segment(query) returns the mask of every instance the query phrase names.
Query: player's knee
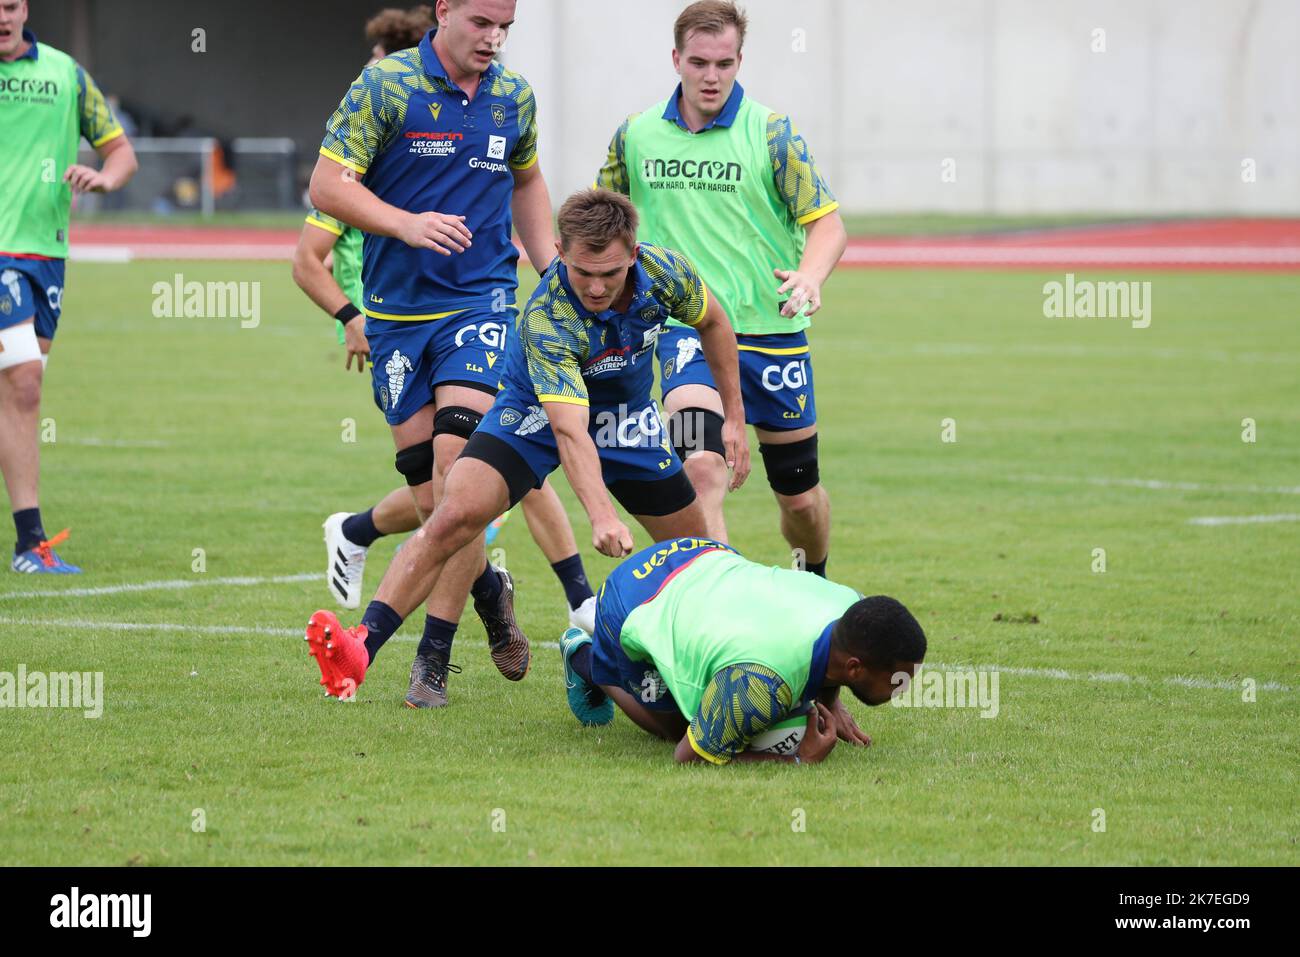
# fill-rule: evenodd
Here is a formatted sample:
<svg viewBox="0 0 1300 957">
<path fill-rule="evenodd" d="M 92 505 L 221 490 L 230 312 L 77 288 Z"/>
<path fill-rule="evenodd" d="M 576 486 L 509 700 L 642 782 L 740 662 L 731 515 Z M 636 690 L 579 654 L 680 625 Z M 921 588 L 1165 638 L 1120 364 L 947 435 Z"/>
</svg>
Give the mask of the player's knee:
<svg viewBox="0 0 1300 957">
<path fill-rule="evenodd" d="M 8 404 L 15 414 L 29 414 L 39 410 L 41 398 L 42 368 L 39 362 L 29 362 L 18 366 L 13 366 L 5 371 L 6 386 L 4 393 Z"/>
<path fill-rule="evenodd" d="M 395 459 L 395 468 L 404 478 L 411 489 L 426 485 L 432 481 L 434 462 L 433 444 L 431 439 L 397 451 Z"/>
<path fill-rule="evenodd" d="M 779 496 L 779 502 L 781 510 L 797 521 L 806 523 L 819 517 L 825 506 L 826 500 L 824 494 L 819 494 L 820 487 L 793 496 Z"/>
<path fill-rule="evenodd" d="M 703 454 L 687 459 L 684 464 L 687 474 L 701 499 L 710 500 L 725 494 L 729 480 L 725 460 L 718 455 Z"/>
<path fill-rule="evenodd" d="M 780 496 L 792 499 L 800 499 L 820 484 L 818 457 L 818 436 L 815 434 L 806 439 L 786 444 L 775 444 L 761 443 L 759 447 L 770 487 Z M 782 498 L 783 509 L 786 499 Z"/>
<path fill-rule="evenodd" d="M 467 407 L 459 406 L 448 406 L 438 410 L 435 416 L 433 438 L 435 443 L 443 454 L 436 454 L 434 468 L 440 488 L 465 443 L 478 427 L 484 415 Z M 454 454 L 446 454 L 447 446 L 454 450 Z"/>
<path fill-rule="evenodd" d="M 670 441 L 679 458 L 685 462 L 693 453 L 702 451 L 713 452 L 725 458 L 725 445 L 722 438 L 723 417 L 714 411 L 698 407 L 686 407 L 670 415 L 667 424 Z M 709 459 L 713 456 L 698 456 L 697 459 Z"/>
</svg>

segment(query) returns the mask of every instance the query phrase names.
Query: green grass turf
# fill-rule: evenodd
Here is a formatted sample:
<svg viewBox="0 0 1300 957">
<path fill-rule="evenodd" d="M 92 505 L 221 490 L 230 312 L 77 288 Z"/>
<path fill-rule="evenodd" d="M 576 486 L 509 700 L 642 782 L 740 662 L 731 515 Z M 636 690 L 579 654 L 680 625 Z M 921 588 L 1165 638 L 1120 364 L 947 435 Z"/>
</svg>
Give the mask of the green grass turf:
<svg viewBox="0 0 1300 957">
<path fill-rule="evenodd" d="M 876 743 L 867 751 L 838 747 L 823 766 L 684 767 L 621 716 L 606 730 L 580 729 L 565 708 L 557 651 L 538 648 L 530 678 L 515 686 L 496 675 L 471 612 L 457 641 L 450 708 L 431 714 L 401 708 L 418 617 L 384 650 L 355 705 L 323 700 L 299 631 L 314 608 L 330 605 L 322 582 L 202 587 L 218 577 L 291 575 L 321 569 L 320 523 L 330 511 L 367 506 L 396 484 L 390 439 L 364 379 L 345 371 L 330 328 L 277 265 L 140 263 L 128 266 L 73 264 L 43 414 L 54 420 L 58 441 L 44 447 L 43 503 L 49 529 L 74 528 L 64 554 L 88 570 L 75 581 L 0 577 L 0 670 L 104 671 L 107 703 L 98 721 L 62 710 L 0 710 L 0 861 L 12 864 L 618 863 L 1296 864 L 1300 527 L 1293 523 L 1206 527 L 1185 524 L 1194 516 L 1300 513 L 1300 338 L 1297 276 L 1147 273 L 1155 308 L 1148 330 L 1113 320 L 1045 320 L 1041 273 L 839 272 L 813 332 L 825 480 L 834 502 L 833 576 L 862 590 L 899 596 L 926 626 L 934 663 L 1001 665 L 999 716 L 984 720 L 974 711 L 852 707 Z M 262 325 L 241 330 L 235 320 L 153 318 L 151 285 L 179 271 L 188 279 L 261 281 Z M 519 613 L 534 641 L 555 641 L 564 625 L 561 591 L 516 516 L 499 541 L 520 588 Z M 757 561 L 788 563 L 761 471 L 728 504 L 734 544 Z M 201 587 L 81 597 L 13 598 L 14 592 L 186 578 Z M 589 547 L 589 526 L 560 481 L 593 581 L 613 567 Z M 1089 478 L 1197 482 L 1198 488 L 1158 489 L 1089 483 Z M 373 592 L 396 542 L 375 546 L 366 580 Z M 285 629 L 285 636 L 201 632 L 195 626 Z M 105 622 L 180 625 L 173 630 L 112 630 Z M 1262 686 L 1251 704 L 1234 685 L 1249 676 Z M 1258 421 L 1257 443 L 1240 441 L 1242 418 Z M 943 418 L 956 419 L 957 442 L 940 442 Z M 356 419 L 357 442 L 341 442 L 342 419 Z M 1106 573 L 1092 572 L 1093 548 L 1107 549 Z M 206 549 L 207 572 L 191 572 L 194 548 Z M 1132 681 L 1087 681 L 1090 672 L 1128 675 Z M 206 832 L 192 831 L 193 810 L 205 812 Z M 1092 830 L 1095 808 L 1105 810 L 1106 832 Z"/>
</svg>

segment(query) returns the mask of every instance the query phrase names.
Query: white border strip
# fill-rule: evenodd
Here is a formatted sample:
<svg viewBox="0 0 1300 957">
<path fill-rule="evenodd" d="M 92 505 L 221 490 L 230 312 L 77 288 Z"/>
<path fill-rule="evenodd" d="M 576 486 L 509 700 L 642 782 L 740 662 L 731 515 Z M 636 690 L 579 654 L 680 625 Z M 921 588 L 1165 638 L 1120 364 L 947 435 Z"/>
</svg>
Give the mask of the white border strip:
<svg viewBox="0 0 1300 957">
<path fill-rule="evenodd" d="M 1213 516 L 1192 518 L 1188 520 L 1187 524 L 1201 526 L 1214 526 L 1259 524 L 1300 521 L 1300 514 L 1287 513 L 1283 514 L 1215 517 Z"/>
</svg>

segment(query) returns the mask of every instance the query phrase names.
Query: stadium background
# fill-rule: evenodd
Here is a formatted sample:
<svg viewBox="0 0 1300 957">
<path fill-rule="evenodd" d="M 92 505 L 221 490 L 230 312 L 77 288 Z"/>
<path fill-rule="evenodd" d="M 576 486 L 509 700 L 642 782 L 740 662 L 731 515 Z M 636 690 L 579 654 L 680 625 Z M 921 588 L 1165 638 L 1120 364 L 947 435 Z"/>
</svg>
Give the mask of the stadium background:
<svg viewBox="0 0 1300 957">
<path fill-rule="evenodd" d="M 1300 34 L 1300 5 L 1290 0 L 919 0 L 802 0 L 797 4 L 750 0 L 751 26 L 740 79 L 753 98 L 794 114 L 847 211 L 1262 213 L 1300 212 L 1300 60 L 1293 54 Z M 205 0 L 31 0 L 32 24 L 43 40 L 70 51 L 131 109 L 174 122 L 191 113 L 197 126 L 217 137 L 290 137 L 299 149 L 299 177 L 313 161 L 324 121 L 368 54 L 360 24 L 381 4 L 342 0 L 300 3 Z M 663 99 L 676 83 L 669 57 L 675 0 L 612 4 L 598 0 L 523 0 L 502 60 L 528 77 L 539 94 L 542 156 L 554 196 L 588 184 L 611 134 L 627 112 Z M 207 53 L 191 53 L 191 30 L 205 29 Z M 1255 182 L 1243 183 L 1241 164 L 1246 157 L 1257 161 Z M 955 160 L 956 181 L 940 181 L 940 163 Z M 1096 29 L 1104 30 L 1104 52 L 1094 52 Z"/>
</svg>

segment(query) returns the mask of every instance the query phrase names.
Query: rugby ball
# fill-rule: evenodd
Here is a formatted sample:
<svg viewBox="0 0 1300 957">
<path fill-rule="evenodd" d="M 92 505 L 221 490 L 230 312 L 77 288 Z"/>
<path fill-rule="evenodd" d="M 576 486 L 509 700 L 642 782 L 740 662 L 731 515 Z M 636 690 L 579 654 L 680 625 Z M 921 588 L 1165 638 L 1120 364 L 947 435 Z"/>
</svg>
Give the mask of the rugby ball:
<svg viewBox="0 0 1300 957">
<path fill-rule="evenodd" d="M 812 703 L 801 703 L 789 714 L 775 723 L 769 728 L 750 739 L 747 750 L 751 751 L 790 756 L 797 754 L 806 730 L 808 713 L 812 707 Z"/>
</svg>

